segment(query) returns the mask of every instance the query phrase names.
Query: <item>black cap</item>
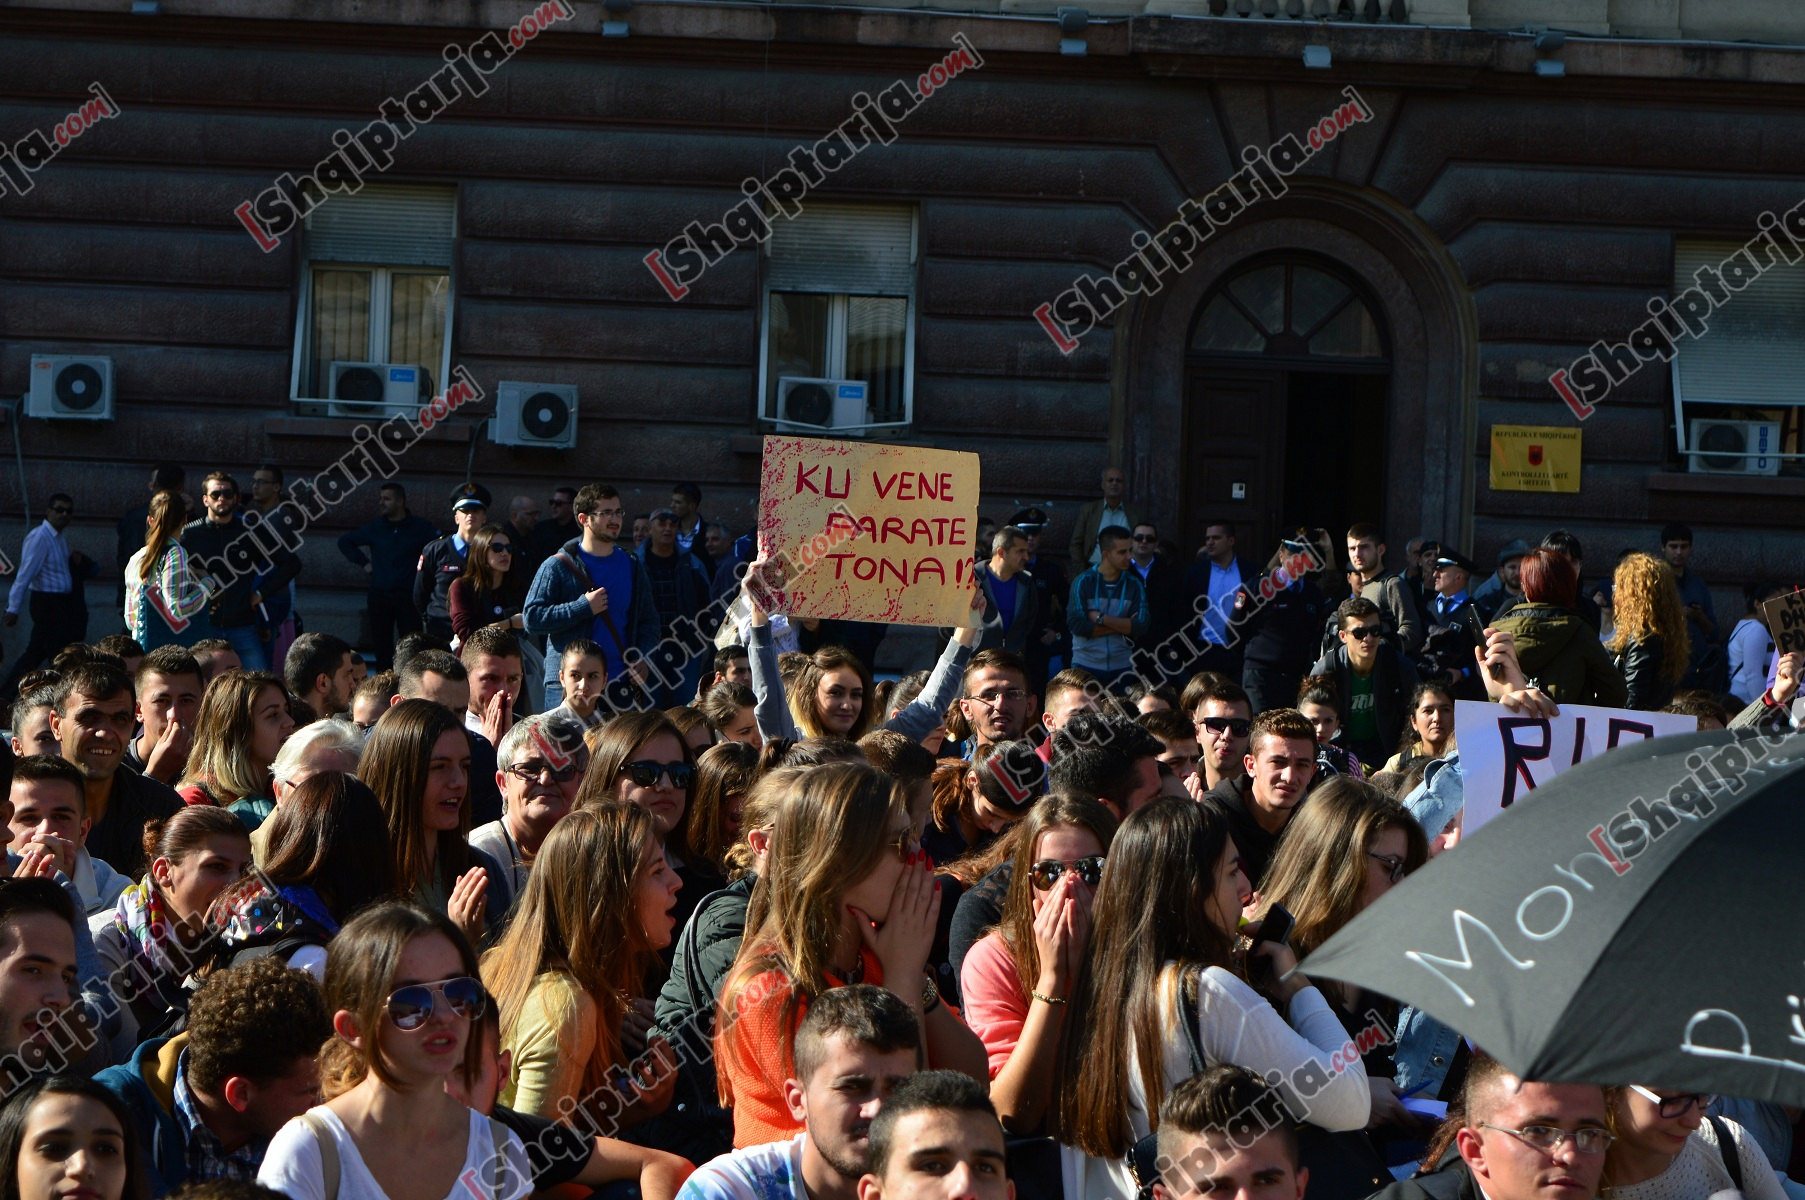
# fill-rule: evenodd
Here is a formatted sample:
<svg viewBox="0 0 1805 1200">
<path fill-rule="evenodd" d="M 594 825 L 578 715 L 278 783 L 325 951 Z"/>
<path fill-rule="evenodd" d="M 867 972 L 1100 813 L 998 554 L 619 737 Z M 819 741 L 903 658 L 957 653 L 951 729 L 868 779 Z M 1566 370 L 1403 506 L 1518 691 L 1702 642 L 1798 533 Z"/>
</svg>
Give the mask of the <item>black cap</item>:
<svg viewBox="0 0 1805 1200">
<path fill-rule="evenodd" d="M 1451 549 L 1443 548 L 1436 560 L 1436 567 L 1453 566 L 1461 568 L 1471 574 L 1476 572 L 1477 568 L 1471 559 Z"/>
<path fill-rule="evenodd" d="M 1010 519 L 1008 524 L 1032 532 L 1042 529 L 1049 523 L 1047 515 L 1043 510 L 1035 507 L 1030 507 L 1018 511 Z"/>
<path fill-rule="evenodd" d="M 454 488 L 451 496 L 452 506 L 454 512 L 476 507 L 487 508 L 491 506 L 491 494 L 486 488 L 476 482 L 465 482 Z"/>
</svg>

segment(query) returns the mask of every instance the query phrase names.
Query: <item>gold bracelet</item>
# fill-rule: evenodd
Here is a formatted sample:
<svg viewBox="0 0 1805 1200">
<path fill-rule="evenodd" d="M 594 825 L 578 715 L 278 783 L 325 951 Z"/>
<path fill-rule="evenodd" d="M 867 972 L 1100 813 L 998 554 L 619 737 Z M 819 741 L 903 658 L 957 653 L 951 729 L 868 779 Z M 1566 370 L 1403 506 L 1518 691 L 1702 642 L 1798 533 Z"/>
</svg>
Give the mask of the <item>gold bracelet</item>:
<svg viewBox="0 0 1805 1200">
<path fill-rule="evenodd" d="M 1067 1004 L 1066 998 L 1059 998 L 1046 995 L 1037 991 L 1031 991 L 1030 995 L 1032 1000 L 1039 1000 L 1048 1004 L 1053 1005 L 1063 1006 Z"/>
</svg>

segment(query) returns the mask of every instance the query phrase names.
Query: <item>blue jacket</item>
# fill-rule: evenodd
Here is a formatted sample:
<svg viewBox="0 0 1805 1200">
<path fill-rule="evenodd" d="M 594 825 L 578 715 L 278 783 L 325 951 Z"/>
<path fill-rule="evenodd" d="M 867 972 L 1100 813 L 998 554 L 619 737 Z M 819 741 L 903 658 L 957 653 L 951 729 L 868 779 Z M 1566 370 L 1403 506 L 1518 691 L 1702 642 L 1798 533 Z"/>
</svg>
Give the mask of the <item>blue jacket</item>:
<svg viewBox="0 0 1805 1200">
<path fill-rule="evenodd" d="M 154 1198 L 165 1196 L 182 1186 L 188 1179 L 186 1148 L 175 1109 L 174 1086 L 179 1070 L 180 1057 L 189 1040 L 186 1033 L 170 1038 L 153 1039 L 138 1046 L 128 1063 L 112 1066 L 96 1074 L 94 1081 L 118 1097 L 131 1115 L 142 1139 L 149 1168 L 150 1195 Z"/>
<path fill-rule="evenodd" d="M 595 617 L 583 596 L 593 587 L 580 556 L 580 539 L 571 540 L 541 564 L 534 577 L 522 612 L 525 633 L 546 638 L 545 679 L 556 680 L 563 647 L 575 638 L 591 638 Z M 652 585 L 643 564 L 627 550 L 617 547 L 615 553 L 625 553 L 634 566 L 633 595 L 627 612 L 609 609 L 623 642 L 621 650 L 636 649 L 643 655 L 651 652 L 660 641 L 660 621 L 652 598 Z"/>
</svg>

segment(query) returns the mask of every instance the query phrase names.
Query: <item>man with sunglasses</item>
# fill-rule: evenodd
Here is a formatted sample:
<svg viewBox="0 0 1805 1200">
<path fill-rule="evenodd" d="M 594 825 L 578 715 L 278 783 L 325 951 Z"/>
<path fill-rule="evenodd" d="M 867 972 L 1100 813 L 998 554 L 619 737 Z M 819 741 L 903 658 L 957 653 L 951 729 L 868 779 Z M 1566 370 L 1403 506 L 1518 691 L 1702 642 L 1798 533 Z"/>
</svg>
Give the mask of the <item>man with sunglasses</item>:
<svg viewBox="0 0 1805 1200">
<path fill-rule="evenodd" d="M 506 734 L 497 750 L 496 784 L 502 795 L 503 811 L 501 818 L 472 830 L 468 844 L 492 856 L 502 867 L 501 876 L 490 880 L 491 892 L 499 892 L 498 904 L 502 910 L 510 909 L 525 887 L 532 862 L 552 828 L 572 809 L 588 760 L 581 722 L 560 713 L 548 713 L 522 719 Z"/>
<path fill-rule="evenodd" d="M 1488 1056 L 1475 1055 L 1464 1085 L 1464 1119 L 1453 1144 L 1432 1171 L 1381 1189 L 1370 1200 L 1589 1200 L 1598 1195 L 1607 1150 L 1614 1139 L 1607 1124 L 1607 1111 L 1602 1089 L 1591 1084 L 1553 1084 L 1521 1080 Z"/>
<path fill-rule="evenodd" d="M 237 653 L 245 671 L 268 671 L 271 665 L 269 637 L 274 637 L 271 615 L 264 598 L 284 592 L 300 570 L 300 559 L 279 544 L 270 552 L 250 532 L 238 513 L 240 493 L 234 477 L 223 471 L 213 471 L 204 479 L 202 498 L 207 515 L 185 527 L 182 540 L 191 564 L 200 564 L 214 577 L 215 585 L 207 616 L 208 624 Z M 240 560 L 247 556 L 253 561 L 247 565 Z"/>
<path fill-rule="evenodd" d="M 1200 748 L 1197 795 L 1243 777 L 1246 773 L 1245 760 L 1252 715 L 1251 701 L 1241 686 L 1227 679 L 1217 679 L 1199 687 L 1187 686 L 1186 693 Z"/>
<path fill-rule="evenodd" d="M 72 567 L 72 552 L 64 532 L 72 520 L 73 499 L 58 492 L 50 497 L 45 519 L 26 536 L 18 569 L 10 584 L 4 620 L 6 628 L 16 627 L 21 609 L 29 596 L 32 631 L 27 645 L 15 661 L 0 691 L 0 695 L 14 696 L 19 679 L 68 644 L 85 640 L 85 608 L 74 603 L 77 584 Z"/>
<path fill-rule="evenodd" d="M 1408 713 L 1410 697 L 1419 680 L 1413 664 L 1383 638 L 1383 620 L 1377 604 L 1357 595 L 1342 602 L 1336 613 L 1339 646 L 1312 666 L 1311 675 L 1333 675 L 1343 708 L 1343 746 L 1366 763 L 1382 763 L 1396 750 Z"/>
<path fill-rule="evenodd" d="M 1149 609 L 1149 623 L 1145 641 L 1146 646 L 1157 647 L 1176 631 L 1183 618 L 1183 579 L 1178 566 L 1159 551 L 1157 527 L 1150 521 L 1142 520 L 1132 527 L 1129 568 L 1142 580 Z"/>
</svg>

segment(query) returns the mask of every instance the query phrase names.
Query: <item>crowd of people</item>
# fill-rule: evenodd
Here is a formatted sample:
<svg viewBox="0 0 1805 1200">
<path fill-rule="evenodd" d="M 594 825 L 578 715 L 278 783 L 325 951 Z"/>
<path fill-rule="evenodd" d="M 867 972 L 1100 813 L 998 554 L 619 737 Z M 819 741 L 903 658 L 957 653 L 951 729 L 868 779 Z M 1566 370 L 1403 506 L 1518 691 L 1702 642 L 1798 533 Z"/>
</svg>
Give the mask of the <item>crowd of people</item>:
<svg viewBox="0 0 1805 1200">
<path fill-rule="evenodd" d="M 1378 528 L 1298 532 L 1257 567 L 1220 521 L 1185 563 L 1127 498 L 1116 468 L 1070 532 L 1069 570 L 1042 550 L 1047 514 L 1026 508 L 975 545 L 970 615 L 920 671 L 880 680 L 872 669 L 885 629 L 777 611 L 778 563 L 703 516 L 693 484 L 632 524 L 614 487 L 556 488 L 548 518 L 525 496 L 497 521 L 483 486 L 460 484 L 443 534 L 386 482 L 376 518 L 338 541 L 370 579 L 360 645 L 309 629 L 293 553 L 229 554 L 248 529 L 230 473 L 208 473 L 193 522 L 180 471 L 160 468 L 145 507 L 120 520 L 123 634 L 42 646 L 17 676 L 3 766 L 8 875 L 0 887 L 0 1160 L 10 1197 L 499 1200 L 562 1186 L 649 1200 L 1125 1200 L 1139 1196 L 1343 1200 L 1700 1200 L 1733 1186 L 1755 1200 L 1801 1194 L 1786 1176 L 1797 1113 L 1755 1100 L 1521 1080 L 1430 1014 L 1298 969 L 1299 962 L 1434 855 L 1460 852 L 1458 699 L 1546 714 L 1563 702 L 1686 712 L 1708 726 L 1790 727 L 1805 661 L 1738 625 L 1723 642 L 1683 526 L 1590 585 L 1571 533 L 1507 545 L 1490 580 L 1456 547 L 1416 538 L 1394 573 Z M 53 598 L 91 570 L 58 541 L 74 504 L 59 496 L 13 587 L 49 639 L 69 630 Z M 258 468 L 252 508 L 280 503 L 282 472 Z M 1412 1097 L 1449 1104 L 1439 1124 Z"/>
</svg>

